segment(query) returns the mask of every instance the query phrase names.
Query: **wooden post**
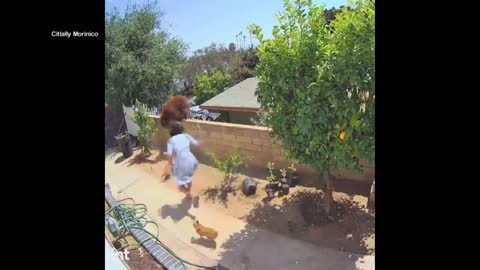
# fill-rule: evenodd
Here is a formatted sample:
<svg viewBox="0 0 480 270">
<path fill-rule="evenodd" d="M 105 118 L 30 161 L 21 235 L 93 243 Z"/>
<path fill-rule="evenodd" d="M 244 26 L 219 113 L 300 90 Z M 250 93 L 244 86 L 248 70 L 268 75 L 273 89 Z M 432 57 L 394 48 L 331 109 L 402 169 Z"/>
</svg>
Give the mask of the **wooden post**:
<svg viewBox="0 0 480 270">
<path fill-rule="evenodd" d="M 367 205 L 369 209 L 374 209 L 375 207 L 375 180 L 374 180 L 371 187 L 370 195 L 368 200 L 368 204 Z"/>
</svg>

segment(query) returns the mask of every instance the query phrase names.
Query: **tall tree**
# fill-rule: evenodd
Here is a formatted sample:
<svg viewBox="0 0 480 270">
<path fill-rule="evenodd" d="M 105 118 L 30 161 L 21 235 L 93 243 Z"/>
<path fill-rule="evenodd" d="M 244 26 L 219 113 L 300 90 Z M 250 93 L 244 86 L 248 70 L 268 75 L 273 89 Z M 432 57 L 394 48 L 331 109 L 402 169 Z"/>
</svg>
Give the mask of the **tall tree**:
<svg viewBox="0 0 480 270">
<path fill-rule="evenodd" d="M 332 21 L 334 21 L 338 13 L 339 14 L 343 9 L 347 8 L 345 9 L 351 10 L 351 7 L 347 6 L 348 7 L 342 6 L 338 7 L 340 8 L 331 7 L 333 8 L 323 10 L 323 14 L 325 18 L 325 23 L 326 27 L 332 30 L 334 30 L 332 25 L 331 24 Z"/>
<path fill-rule="evenodd" d="M 243 50 L 238 52 L 239 57 L 236 62 L 234 66 L 230 69 L 230 73 L 232 77 L 232 82 L 235 84 L 244 80 L 247 78 L 254 77 L 255 75 L 255 70 L 258 63 L 259 59 L 257 52 L 257 48 L 253 47 L 249 47 L 247 50 Z"/>
<path fill-rule="evenodd" d="M 229 51 L 232 52 L 236 50 L 236 47 L 234 43 L 233 42 L 229 44 Z"/>
<path fill-rule="evenodd" d="M 257 94 L 263 110 L 268 111 L 266 122 L 272 129 L 273 136 L 281 141 L 287 156 L 314 167 L 322 176 L 325 186 L 324 209 L 329 216 L 333 198 L 332 194 L 334 189 L 332 171 L 343 168 L 363 169 L 358 160 L 365 159 L 372 164 L 374 162 L 375 136 L 375 0 L 361 0 L 351 4 L 351 9 L 344 8 L 331 23 L 336 31 L 331 31 L 326 25 L 323 8 L 313 4 L 311 0 L 295 0 L 294 5 L 290 0 L 286 0 L 283 13 L 277 16 L 279 24 L 272 29 L 273 39 L 264 39 L 259 26 L 253 24 L 250 29 L 260 41 L 259 52 L 260 61 L 257 67 L 257 76 L 259 80 Z"/>
<path fill-rule="evenodd" d="M 192 56 L 188 60 L 183 68 L 183 73 L 184 79 L 188 81 L 189 83 L 193 83 L 198 75 L 204 74 L 214 68 L 222 72 L 234 66 L 238 55 L 235 45 L 231 42 L 227 48 L 223 46 L 212 43 L 210 46 L 194 51 Z"/>
<path fill-rule="evenodd" d="M 228 87 L 231 86 L 231 78 L 230 74 L 217 70 L 214 68 L 207 74 L 203 74 L 196 77 L 195 83 L 193 89 L 193 93 L 196 97 L 197 104 L 201 104 L 206 101 L 212 98 L 222 92 Z"/>
<path fill-rule="evenodd" d="M 189 58 L 183 69 L 184 78 L 191 83 L 194 82 L 196 77 L 209 72 L 214 68 L 219 71 L 225 72 L 229 73 L 232 79 L 232 83 L 237 83 L 247 78 L 255 76 L 255 68 L 259 60 L 257 54 L 257 48 L 251 47 L 245 50 L 237 50 L 234 44 L 231 42 L 227 48 L 213 43 L 208 47 L 198 50 L 194 52 L 192 57 Z"/>
<path fill-rule="evenodd" d="M 133 105 L 137 99 L 150 106 L 161 104 L 175 89 L 175 79 L 180 77 L 181 68 L 186 60 L 185 56 L 186 46 L 182 41 L 171 37 L 161 26 L 161 20 L 163 15 L 155 1 L 141 6 L 128 6 L 124 14 L 120 14 L 117 10 L 106 14 L 105 23 L 105 97 L 108 103 L 124 104 L 128 106 Z"/>
</svg>

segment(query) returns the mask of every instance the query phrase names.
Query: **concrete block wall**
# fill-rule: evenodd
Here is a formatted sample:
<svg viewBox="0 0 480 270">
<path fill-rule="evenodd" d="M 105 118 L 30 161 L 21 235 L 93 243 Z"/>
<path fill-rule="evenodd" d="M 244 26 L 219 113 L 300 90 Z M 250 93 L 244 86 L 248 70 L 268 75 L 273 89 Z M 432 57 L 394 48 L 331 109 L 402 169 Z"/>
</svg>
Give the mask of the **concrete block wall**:
<svg viewBox="0 0 480 270">
<path fill-rule="evenodd" d="M 204 161 L 208 160 L 206 153 L 209 152 L 218 155 L 224 155 L 235 151 L 242 155 L 249 167 L 261 169 L 266 167 L 268 161 L 274 162 L 277 168 L 287 168 L 289 164 L 294 163 L 299 174 L 317 175 L 315 170 L 308 166 L 298 164 L 298 162 L 287 160 L 283 156 L 280 143 L 273 140 L 270 136 L 270 130 L 265 127 L 197 120 L 189 120 L 184 121 L 185 132 L 197 139 L 200 143 L 193 151 L 200 161 Z M 374 177 L 374 166 L 366 166 L 362 175 L 353 170 L 340 170 L 334 174 L 338 177 L 351 180 L 365 181 L 372 182 Z M 160 126 L 158 116 L 152 116 L 156 121 L 158 128 L 152 139 L 152 145 L 162 151 L 166 151 L 166 143 L 169 137 L 168 131 Z"/>
</svg>

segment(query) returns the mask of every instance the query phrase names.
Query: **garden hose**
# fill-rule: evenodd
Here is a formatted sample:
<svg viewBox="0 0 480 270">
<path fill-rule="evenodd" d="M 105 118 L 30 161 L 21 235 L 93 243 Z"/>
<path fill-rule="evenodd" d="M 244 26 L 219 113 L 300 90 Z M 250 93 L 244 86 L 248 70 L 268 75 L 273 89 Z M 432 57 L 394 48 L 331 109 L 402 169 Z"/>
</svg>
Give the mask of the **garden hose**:
<svg viewBox="0 0 480 270">
<path fill-rule="evenodd" d="M 120 222 L 122 226 L 120 232 L 123 238 L 130 233 L 130 229 L 138 229 L 143 231 L 149 235 L 163 248 L 171 255 L 179 260 L 181 264 L 185 267 L 185 264 L 205 269 L 217 270 L 217 268 L 205 266 L 194 264 L 183 259 L 178 256 L 162 242 L 158 238 L 159 229 L 158 224 L 152 221 L 148 221 L 146 217 L 147 209 L 145 204 L 136 204 L 132 198 L 125 198 L 127 199 L 120 200 L 118 204 L 105 212 L 105 216 L 110 215 Z M 145 227 L 149 224 L 154 224 L 157 229 L 156 235 L 146 230 Z M 132 200 L 132 204 L 121 203 L 121 201 Z M 151 239 L 147 239 L 137 245 L 139 246 L 143 244 L 142 243 Z M 130 226 L 126 226 L 127 223 Z"/>
</svg>

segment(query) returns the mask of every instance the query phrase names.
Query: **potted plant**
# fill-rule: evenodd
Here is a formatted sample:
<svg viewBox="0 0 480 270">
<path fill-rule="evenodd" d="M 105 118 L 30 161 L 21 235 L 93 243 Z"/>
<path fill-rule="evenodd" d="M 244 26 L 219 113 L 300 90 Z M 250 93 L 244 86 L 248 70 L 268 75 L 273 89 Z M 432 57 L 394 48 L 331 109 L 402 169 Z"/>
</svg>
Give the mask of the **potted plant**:
<svg viewBox="0 0 480 270">
<path fill-rule="evenodd" d="M 290 186 L 286 177 L 287 176 L 287 172 L 286 169 L 282 169 L 280 170 L 282 178 L 280 180 L 280 189 L 279 196 L 287 195 L 289 194 L 289 190 Z"/>
<path fill-rule="evenodd" d="M 275 184 L 276 185 L 280 184 L 278 177 L 276 177 L 274 173 L 275 165 L 273 162 L 269 162 L 267 163 L 267 167 L 268 169 L 270 174 L 267 178 L 271 184 Z"/>
<path fill-rule="evenodd" d="M 298 183 L 299 177 L 297 173 L 296 172 L 296 168 L 292 162 L 291 166 L 288 167 L 289 170 L 288 171 L 287 177 L 288 183 L 290 187 L 295 187 Z"/>
<path fill-rule="evenodd" d="M 274 167 L 274 163 L 272 162 L 268 162 L 267 164 L 267 168 L 268 168 L 270 175 L 265 179 L 270 182 L 265 187 L 265 192 L 266 192 L 268 197 L 271 198 L 275 197 L 275 192 L 278 190 L 280 183 L 274 175 L 273 173 Z"/>
<path fill-rule="evenodd" d="M 276 189 L 275 188 L 272 184 L 267 184 L 265 187 L 265 191 L 267 194 L 268 198 L 274 198 L 275 196 Z"/>
</svg>

